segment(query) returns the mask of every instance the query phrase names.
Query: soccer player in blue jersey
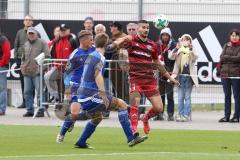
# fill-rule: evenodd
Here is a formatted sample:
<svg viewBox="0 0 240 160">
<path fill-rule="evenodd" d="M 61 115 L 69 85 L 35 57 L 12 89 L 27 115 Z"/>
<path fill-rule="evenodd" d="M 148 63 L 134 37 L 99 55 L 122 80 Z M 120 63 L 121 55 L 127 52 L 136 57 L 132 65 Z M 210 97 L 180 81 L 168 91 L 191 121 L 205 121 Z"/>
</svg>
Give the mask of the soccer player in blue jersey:
<svg viewBox="0 0 240 160">
<path fill-rule="evenodd" d="M 80 43 L 80 47 L 74 50 L 70 56 L 69 59 L 66 71 L 67 76 L 70 76 L 71 96 L 71 114 L 70 114 L 66 117 L 59 133 L 57 136 L 56 142 L 58 143 L 62 143 L 64 139 L 64 137 L 67 131 L 71 131 L 73 128 L 74 124 L 78 117 L 78 115 L 80 111 L 80 103 L 78 103 L 77 96 L 76 97 L 77 91 L 78 87 L 79 89 L 80 81 L 82 76 L 84 63 L 88 55 L 94 51 L 95 51 L 95 47 L 93 47 L 93 37 L 92 33 L 86 30 L 82 30 L 79 34 L 78 36 Z"/>
<path fill-rule="evenodd" d="M 102 117 L 101 113 L 103 109 L 114 110 L 118 110 L 118 115 L 119 121 L 125 134 L 127 138 L 128 145 L 131 147 L 135 145 L 144 141 L 147 137 L 134 136 L 132 130 L 130 122 L 128 116 L 127 105 L 123 100 L 113 97 L 105 92 L 103 76 L 105 59 L 104 55 L 108 40 L 108 36 L 104 33 L 99 33 L 95 38 L 95 42 L 96 50 L 88 56 L 85 62 L 82 76 L 80 86 L 78 90 L 78 103 L 79 101 L 84 112 L 88 114 L 92 119 L 87 123 L 83 132 L 79 139 L 75 144 L 75 148 L 92 148 L 87 142 L 87 140 L 94 132 L 99 123 L 102 121 Z"/>
</svg>

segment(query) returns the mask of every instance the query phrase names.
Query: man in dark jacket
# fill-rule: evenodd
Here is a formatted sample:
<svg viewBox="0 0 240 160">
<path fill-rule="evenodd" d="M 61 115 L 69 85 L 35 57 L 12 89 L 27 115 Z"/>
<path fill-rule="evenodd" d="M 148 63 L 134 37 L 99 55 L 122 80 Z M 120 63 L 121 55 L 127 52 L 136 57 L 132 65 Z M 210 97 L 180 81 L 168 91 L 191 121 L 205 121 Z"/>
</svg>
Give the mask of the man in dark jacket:
<svg viewBox="0 0 240 160">
<path fill-rule="evenodd" d="M 25 27 L 21 29 L 17 32 L 14 44 L 14 58 L 17 64 L 17 68 L 19 68 L 21 64 L 21 60 L 22 56 L 24 53 L 24 45 L 27 40 L 28 40 L 27 36 L 27 32 L 28 28 L 32 26 L 33 24 L 33 17 L 30 15 L 26 15 L 23 22 L 24 26 Z M 24 96 L 24 79 L 22 74 L 20 70 L 19 72 L 21 85 L 22 95 L 23 101 L 21 105 L 16 108 L 26 108 L 25 104 L 25 100 L 23 94 Z"/>
<path fill-rule="evenodd" d="M 104 76 L 105 78 L 110 77 L 115 94 L 116 97 L 123 99 L 128 103 L 129 99 L 128 82 L 126 71 L 123 71 L 125 63 L 121 62 L 115 63 L 117 62 L 114 62 L 110 64 L 106 64 L 106 67 L 110 67 L 111 71 L 109 72 L 105 72 Z M 114 41 L 119 38 L 126 36 L 126 35 L 123 31 L 123 27 L 120 23 L 115 21 L 110 24 L 110 27 L 111 37 L 109 41 L 109 45 Z M 123 56 L 118 56 L 120 55 L 124 55 L 125 49 L 109 48 L 108 50 L 107 48 L 105 55 L 106 59 L 111 60 L 122 60 Z M 109 114 L 105 112 L 104 111 L 103 115 L 105 118 L 109 117 Z M 123 54 L 118 54 L 121 53 Z"/>
<path fill-rule="evenodd" d="M 0 116 L 5 115 L 7 102 L 7 75 L 8 65 L 10 58 L 10 52 L 11 46 L 10 48 L 10 43 L 6 37 L 1 33 L 0 34 Z"/>
<path fill-rule="evenodd" d="M 173 70 L 174 64 L 174 60 L 170 60 L 168 57 L 168 53 L 176 47 L 176 44 L 172 37 L 172 34 L 170 28 L 164 28 L 161 32 L 159 38 L 159 39 L 157 42 L 158 53 L 160 62 L 165 66 L 166 69 L 170 74 Z M 167 83 L 167 79 L 163 78 L 160 78 L 159 81 L 159 89 L 163 103 L 163 108 L 165 105 L 165 95 L 167 96 L 168 106 L 167 104 L 168 121 L 173 121 L 174 119 L 174 104 L 173 91 L 173 87 L 171 84 Z M 156 120 L 164 120 L 163 113 L 159 113 L 161 114 L 154 119 Z"/>
</svg>

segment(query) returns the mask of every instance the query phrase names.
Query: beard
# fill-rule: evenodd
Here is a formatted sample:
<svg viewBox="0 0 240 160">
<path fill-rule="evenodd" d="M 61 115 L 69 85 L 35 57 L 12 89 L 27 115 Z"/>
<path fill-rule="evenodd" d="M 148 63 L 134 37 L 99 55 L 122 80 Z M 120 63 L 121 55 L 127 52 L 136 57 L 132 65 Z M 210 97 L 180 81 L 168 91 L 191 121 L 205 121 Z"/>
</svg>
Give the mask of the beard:
<svg viewBox="0 0 240 160">
<path fill-rule="evenodd" d="M 142 33 L 141 36 L 141 37 L 146 38 L 147 38 L 149 33 L 150 32 L 146 31 Z"/>
</svg>

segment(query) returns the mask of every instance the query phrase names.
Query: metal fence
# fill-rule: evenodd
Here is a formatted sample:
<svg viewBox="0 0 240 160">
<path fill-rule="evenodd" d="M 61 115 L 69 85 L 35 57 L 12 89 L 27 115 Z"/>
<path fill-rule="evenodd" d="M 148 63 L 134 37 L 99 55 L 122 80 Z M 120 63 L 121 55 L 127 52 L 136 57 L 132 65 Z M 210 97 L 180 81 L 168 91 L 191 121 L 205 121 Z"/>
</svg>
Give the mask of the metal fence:
<svg viewBox="0 0 240 160">
<path fill-rule="evenodd" d="M 129 103 L 129 88 L 128 75 L 127 71 L 122 70 L 122 65 L 127 63 L 127 61 L 107 60 L 107 64 L 105 68 L 105 73 L 104 78 L 106 91 L 112 95 L 122 99 Z M 221 85 L 201 85 L 198 87 L 193 87 L 192 96 L 192 102 L 193 106 L 211 106 L 213 107 L 220 104 L 221 106 L 224 102 L 224 97 L 223 90 Z M 44 66 L 40 66 L 40 75 L 40 104 L 45 105 L 53 105 L 53 103 L 49 102 L 49 92 L 45 92 L 44 74 L 52 68 L 55 63 L 62 64 L 68 60 L 45 59 L 43 65 Z M 65 86 L 65 91 L 61 103 L 69 103 L 70 99 L 70 90 L 69 86 Z M 177 104 L 178 100 L 178 96 L 177 87 L 173 87 L 175 89 L 166 91 L 165 93 L 174 92 L 174 96 L 175 104 Z M 142 101 L 141 106 L 150 106 L 150 104 L 147 100 L 146 102 Z M 156 76 L 157 83 L 161 80 L 161 76 Z M 165 83 L 161 85 L 169 85 L 169 83 Z M 60 81 L 63 82 L 65 80 L 61 79 Z M 62 88 L 62 82 L 60 86 Z M 58 93 L 61 94 L 63 93 Z"/>
<path fill-rule="evenodd" d="M 106 87 L 106 92 L 111 95 L 123 99 L 128 102 L 129 96 L 128 77 L 126 72 L 121 70 L 118 65 L 126 64 L 126 61 L 116 60 L 107 60 L 106 63 L 104 77 L 105 89 Z M 50 97 L 49 98 L 50 95 L 48 91 L 47 92 L 45 83 L 44 79 L 44 76 L 46 72 L 51 70 L 52 66 L 53 68 L 55 64 L 62 65 L 66 63 L 67 59 L 45 59 L 42 66 L 40 66 L 40 104 L 41 106 L 46 105 L 51 105 L 55 104 L 49 101 Z M 63 73 L 61 77 L 59 80 L 60 84 L 57 86 L 60 87 L 58 90 L 60 97 L 60 103 L 69 103 L 70 99 L 71 99 L 70 94 L 70 86 L 66 86 L 66 84 L 63 88 L 64 82 L 64 76 Z M 60 91 L 64 90 L 64 92 Z M 80 76 L 79 79 L 81 78 Z"/>
<path fill-rule="evenodd" d="M 158 14 L 167 14 L 169 21 L 194 22 L 240 22 L 240 0 L 68 0 L 70 1 L 62 0 L 0 0 L 0 12 L 1 18 L 10 19 L 23 19 L 23 15 L 30 14 L 36 19 L 51 20 L 83 20 L 87 16 L 92 16 L 96 20 L 110 21 L 114 20 L 123 21 L 134 21 L 141 19 L 151 20 Z"/>
</svg>

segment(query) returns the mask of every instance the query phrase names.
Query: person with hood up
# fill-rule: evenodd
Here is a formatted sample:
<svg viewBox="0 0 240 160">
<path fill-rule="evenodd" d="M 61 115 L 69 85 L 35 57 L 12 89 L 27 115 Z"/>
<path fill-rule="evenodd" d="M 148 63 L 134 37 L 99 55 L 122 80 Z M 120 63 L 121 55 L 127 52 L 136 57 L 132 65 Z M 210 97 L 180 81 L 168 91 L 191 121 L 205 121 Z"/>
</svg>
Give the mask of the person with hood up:
<svg viewBox="0 0 240 160">
<path fill-rule="evenodd" d="M 159 58 L 160 62 L 164 65 L 167 71 L 171 74 L 173 70 L 175 60 L 172 60 L 168 58 L 169 53 L 176 47 L 176 43 L 174 39 L 172 37 L 172 33 L 170 29 L 171 28 L 165 28 L 161 30 L 159 37 L 159 39 L 156 43 L 158 51 Z M 165 97 L 167 97 L 167 113 L 168 115 L 167 120 L 169 121 L 173 121 L 174 119 L 174 106 L 173 89 L 173 85 L 167 83 L 167 79 L 164 77 L 159 79 L 159 89 L 163 103 L 163 108 L 163 112 L 159 114 L 154 120 L 164 120 L 164 116 L 163 115 L 165 104 Z"/>
</svg>

